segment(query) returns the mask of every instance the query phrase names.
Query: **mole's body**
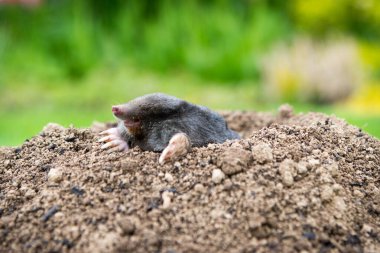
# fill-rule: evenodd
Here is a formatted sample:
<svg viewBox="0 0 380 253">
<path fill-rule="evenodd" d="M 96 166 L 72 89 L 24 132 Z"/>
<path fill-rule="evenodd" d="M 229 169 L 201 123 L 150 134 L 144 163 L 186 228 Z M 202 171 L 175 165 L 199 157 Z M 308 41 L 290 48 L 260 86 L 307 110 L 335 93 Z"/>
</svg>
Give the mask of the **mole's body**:
<svg viewBox="0 0 380 253">
<path fill-rule="evenodd" d="M 224 119 L 218 114 L 205 107 L 196 105 L 179 99 L 175 97 L 157 93 L 143 96 L 135 99 L 125 104 L 112 107 L 113 114 L 119 119 L 118 126 L 102 133 L 107 136 L 99 141 L 109 142 L 101 147 L 108 148 L 112 147 L 121 150 L 126 150 L 135 146 L 139 146 L 142 150 L 153 151 L 163 151 L 159 161 L 161 163 L 186 153 L 191 146 L 196 147 L 204 146 L 210 143 L 221 143 L 229 139 L 240 139 L 239 135 L 235 132 L 229 129 Z"/>
</svg>

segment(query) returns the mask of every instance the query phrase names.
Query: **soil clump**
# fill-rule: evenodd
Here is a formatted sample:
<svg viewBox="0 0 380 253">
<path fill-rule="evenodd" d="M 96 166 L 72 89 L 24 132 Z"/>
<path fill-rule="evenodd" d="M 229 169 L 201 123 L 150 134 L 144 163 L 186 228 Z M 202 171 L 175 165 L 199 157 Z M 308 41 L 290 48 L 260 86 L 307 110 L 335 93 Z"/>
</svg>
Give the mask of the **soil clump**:
<svg viewBox="0 0 380 253">
<path fill-rule="evenodd" d="M 317 113 L 295 115 L 286 107 L 282 107 L 278 114 L 247 112 L 222 112 L 230 128 L 240 133 L 244 139 L 196 148 L 178 161 L 161 166 L 158 162 L 159 153 L 143 152 L 137 148 L 123 153 L 110 153 L 101 149 L 95 129 L 64 128 L 55 124 L 50 124 L 39 134 L 15 148 L 0 147 L 0 252 L 238 252 L 380 252 L 380 141 L 335 117 Z"/>
</svg>

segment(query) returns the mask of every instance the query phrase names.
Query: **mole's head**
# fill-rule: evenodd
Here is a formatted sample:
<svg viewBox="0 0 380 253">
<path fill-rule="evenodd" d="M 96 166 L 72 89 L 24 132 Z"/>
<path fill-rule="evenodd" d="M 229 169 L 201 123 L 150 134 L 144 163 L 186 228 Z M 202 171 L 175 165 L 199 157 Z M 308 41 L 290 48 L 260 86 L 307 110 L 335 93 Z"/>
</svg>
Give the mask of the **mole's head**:
<svg viewBox="0 0 380 253">
<path fill-rule="evenodd" d="M 171 117 L 175 116 L 184 111 L 189 104 L 186 102 L 175 97 L 159 93 L 153 93 L 155 94 L 150 94 L 139 97 L 125 104 L 113 106 L 112 111 L 117 118 L 123 121 L 125 126 L 130 129 L 138 129 L 150 122 L 164 120 Z"/>
</svg>

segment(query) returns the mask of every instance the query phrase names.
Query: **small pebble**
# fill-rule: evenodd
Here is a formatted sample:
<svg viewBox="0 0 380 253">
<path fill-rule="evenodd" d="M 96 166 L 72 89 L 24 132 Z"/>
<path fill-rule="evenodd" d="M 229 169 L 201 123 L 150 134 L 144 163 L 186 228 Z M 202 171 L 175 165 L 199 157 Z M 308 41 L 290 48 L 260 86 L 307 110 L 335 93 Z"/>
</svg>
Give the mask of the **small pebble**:
<svg viewBox="0 0 380 253">
<path fill-rule="evenodd" d="M 54 168 L 50 169 L 50 170 L 48 174 L 48 181 L 55 183 L 60 183 L 58 182 L 62 181 L 63 177 L 62 169 L 60 168 Z"/>
<path fill-rule="evenodd" d="M 210 216 L 214 219 L 221 219 L 219 218 L 226 219 L 231 219 L 234 217 L 231 214 L 223 210 L 219 209 L 214 209 L 210 212 Z"/>
<path fill-rule="evenodd" d="M 118 224 L 122 231 L 124 235 L 132 235 L 134 232 L 136 228 L 136 227 L 132 219 L 125 217 L 126 218 L 121 218 L 118 220 Z"/>
<path fill-rule="evenodd" d="M 322 188 L 321 193 L 321 197 L 322 201 L 330 201 L 334 194 L 333 188 L 327 185 L 326 185 Z"/>
<path fill-rule="evenodd" d="M 321 169 L 322 173 L 317 173 L 317 175 L 320 175 L 320 181 L 323 183 L 335 183 L 335 181 L 331 175 L 331 174 L 322 169 L 322 171 Z"/>
<path fill-rule="evenodd" d="M 337 163 L 334 163 L 330 165 L 329 164 L 328 168 L 330 172 L 330 174 L 334 177 L 338 176 L 339 174 L 339 168 Z"/>
<path fill-rule="evenodd" d="M 272 161 L 273 159 L 273 153 L 272 149 L 268 144 L 264 143 L 260 143 L 252 147 L 252 151 L 253 159 L 259 163 L 261 164 Z"/>
<path fill-rule="evenodd" d="M 63 139 L 67 142 L 74 142 L 76 139 L 76 135 L 75 137 L 74 133 L 71 134 Z"/>
<path fill-rule="evenodd" d="M 82 196 L 85 192 L 85 191 L 77 186 L 75 186 L 71 188 L 71 193 L 76 195 L 78 196 Z"/>
<path fill-rule="evenodd" d="M 212 181 L 217 184 L 219 184 L 225 177 L 225 175 L 222 170 L 218 169 L 214 169 L 212 172 Z"/>
<path fill-rule="evenodd" d="M 293 185 L 294 181 L 294 177 L 293 174 L 295 174 L 295 165 L 294 161 L 290 160 L 291 159 L 286 159 L 280 164 L 279 168 L 279 172 L 281 176 L 282 181 L 284 185 L 289 186 Z"/>
<path fill-rule="evenodd" d="M 252 158 L 252 153 L 244 149 L 240 148 L 230 148 L 228 149 L 222 153 L 220 159 L 218 159 L 218 165 L 226 175 L 233 175 L 241 172 L 247 169 L 248 165 L 250 162 Z"/>
<path fill-rule="evenodd" d="M 294 179 L 292 175 L 289 171 L 285 171 L 282 175 L 282 183 L 283 181 L 284 185 L 289 186 L 293 185 L 294 181 Z"/>
<path fill-rule="evenodd" d="M 356 189 L 353 191 L 354 196 L 359 198 L 363 198 L 364 196 L 364 195 L 360 190 Z"/>
<path fill-rule="evenodd" d="M 120 205 L 117 207 L 117 211 L 120 212 L 125 212 L 127 209 L 125 205 Z"/>
<path fill-rule="evenodd" d="M 308 170 L 305 163 L 301 162 L 297 164 L 297 172 L 302 175 L 307 173 L 308 171 Z"/>
<path fill-rule="evenodd" d="M 43 128 L 42 132 L 47 132 L 62 131 L 65 129 L 64 127 L 58 124 L 54 123 L 49 123 Z"/>
<path fill-rule="evenodd" d="M 164 209 L 168 209 L 171 203 L 171 198 L 173 197 L 173 193 L 168 191 L 164 191 L 162 194 L 162 198 L 163 202 L 162 207 Z"/>
<path fill-rule="evenodd" d="M 341 191 L 342 189 L 343 191 L 343 187 L 339 184 L 335 183 L 332 187 L 334 192 L 337 193 Z"/>
<path fill-rule="evenodd" d="M 280 117 L 285 119 L 288 118 L 292 117 L 293 115 L 293 110 L 292 106 L 291 106 L 288 104 L 284 104 L 280 106 L 278 110 L 279 114 Z"/>
<path fill-rule="evenodd" d="M 315 159 L 311 159 L 308 161 L 308 165 L 312 168 L 314 168 L 320 164 L 319 160 Z"/>
<path fill-rule="evenodd" d="M 20 185 L 20 182 L 16 180 L 12 182 L 12 186 L 17 187 L 21 186 Z"/>
<path fill-rule="evenodd" d="M 25 193 L 25 197 L 27 198 L 31 198 L 35 196 L 36 194 L 36 192 L 34 190 L 30 189 L 28 189 Z"/>
<path fill-rule="evenodd" d="M 173 176 L 169 173 L 165 173 L 165 177 L 164 177 L 167 182 L 172 182 L 173 180 Z"/>
<path fill-rule="evenodd" d="M 63 219 L 65 216 L 63 212 L 58 212 L 54 215 L 55 219 Z"/>
<path fill-rule="evenodd" d="M 204 192 L 205 188 L 203 185 L 204 184 L 199 183 L 194 186 L 194 190 L 198 192 Z"/>
<path fill-rule="evenodd" d="M 334 205 L 337 210 L 341 213 L 343 213 L 346 209 L 346 204 L 343 198 L 339 197 L 335 197 L 334 200 Z"/>
<path fill-rule="evenodd" d="M 372 232 L 373 231 L 373 227 L 372 229 L 371 225 L 367 224 L 363 224 L 362 229 L 361 228 L 362 233 L 368 234 Z"/>
<path fill-rule="evenodd" d="M 283 190 L 283 184 L 281 183 L 277 183 L 276 185 L 276 189 L 279 190 Z"/>
<path fill-rule="evenodd" d="M 179 163 L 177 160 L 174 164 L 174 166 L 175 168 L 180 169 L 181 167 L 180 161 Z"/>
</svg>

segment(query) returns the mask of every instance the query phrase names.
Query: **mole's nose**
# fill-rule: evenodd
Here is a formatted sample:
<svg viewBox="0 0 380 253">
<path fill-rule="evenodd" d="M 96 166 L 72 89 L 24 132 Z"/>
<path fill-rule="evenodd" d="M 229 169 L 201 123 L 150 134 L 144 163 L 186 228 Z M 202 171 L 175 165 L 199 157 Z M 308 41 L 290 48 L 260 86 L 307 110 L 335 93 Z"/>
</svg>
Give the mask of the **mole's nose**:
<svg viewBox="0 0 380 253">
<path fill-rule="evenodd" d="M 114 106 L 112 107 L 112 111 L 115 115 L 116 114 L 120 113 L 120 108 L 118 106 Z"/>
</svg>

